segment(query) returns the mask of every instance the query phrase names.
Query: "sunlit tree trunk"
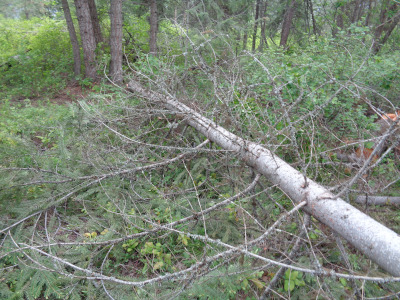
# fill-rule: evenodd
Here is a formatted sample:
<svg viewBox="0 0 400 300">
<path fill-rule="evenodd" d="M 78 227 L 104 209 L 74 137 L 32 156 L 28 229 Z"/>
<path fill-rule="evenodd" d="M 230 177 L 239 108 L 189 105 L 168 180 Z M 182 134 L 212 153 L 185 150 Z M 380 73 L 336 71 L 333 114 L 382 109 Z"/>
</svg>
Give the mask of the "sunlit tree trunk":
<svg viewBox="0 0 400 300">
<path fill-rule="evenodd" d="M 77 77 L 81 72 L 81 64 L 80 49 L 78 40 L 73 22 L 67 0 L 61 0 L 61 2 L 64 14 L 66 21 L 69 34 L 72 46 L 73 51 L 74 65 L 74 73 Z"/>
<path fill-rule="evenodd" d="M 110 46 L 111 57 L 110 68 L 110 75 L 112 80 L 118 84 L 122 82 L 122 47 L 122 27 L 123 23 L 122 14 L 122 0 L 111 0 L 110 19 L 111 23 Z"/>
<path fill-rule="evenodd" d="M 91 21 L 90 13 L 88 4 L 86 0 L 74 0 L 80 31 L 81 38 L 84 57 L 85 71 L 85 76 L 89 78 L 96 79 L 95 53 L 96 46 L 95 39 L 93 33 L 93 29 Z"/>
</svg>

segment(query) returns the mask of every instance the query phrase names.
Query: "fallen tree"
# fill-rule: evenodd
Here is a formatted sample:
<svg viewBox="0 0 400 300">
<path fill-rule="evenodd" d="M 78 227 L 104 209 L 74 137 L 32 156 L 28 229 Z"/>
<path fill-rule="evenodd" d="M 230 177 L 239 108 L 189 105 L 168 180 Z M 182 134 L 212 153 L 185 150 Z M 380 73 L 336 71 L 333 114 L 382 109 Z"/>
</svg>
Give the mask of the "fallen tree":
<svg viewBox="0 0 400 300">
<path fill-rule="evenodd" d="M 373 205 L 380 205 L 395 204 L 399 204 L 400 202 L 400 197 L 380 196 L 357 196 L 357 199 L 356 197 L 355 202 L 362 204 Z"/>
<path fill-rule="evenodd" d="M 172 97 L 148 90 L 136 81 L 130 81 L 127 85 L 128 90 L 153 102 L 161 102 L 167 108 L 181 115 L 187 124 L 191 126 L 224 149 L 238 153 L 246 164 L 252 167 L 281 189 L 289 197 L 296 203 L 306 201 L 307 205 L 302 209 L 313 216 L 336 232 L 360 251 L 393 276 L 400 276 L 400 236 L 330 192 L 324 187 L 313 181 L 297 170 L 292 167 L 269 150 L 256 143 L 245 140 L 223 128 Z"/>
</svg>

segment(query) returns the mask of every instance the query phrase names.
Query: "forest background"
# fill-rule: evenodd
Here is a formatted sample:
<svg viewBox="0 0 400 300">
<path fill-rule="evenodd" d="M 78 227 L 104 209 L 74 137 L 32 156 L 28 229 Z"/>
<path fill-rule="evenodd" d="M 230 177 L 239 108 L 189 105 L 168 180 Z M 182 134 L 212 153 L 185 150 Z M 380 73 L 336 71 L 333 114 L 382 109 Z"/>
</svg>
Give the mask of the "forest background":
<svg viewBox="0 0 400 300">
<path fill-rule="evenodd" d="M 383 232 L 395 235 L 393 240 L 382 238 L 384 245 L 399 245 L 400 215 L 398 208 L 400 193 L 398 112 L 400 108 L 400 3 L 394 0 L 240 0 L 234 1 L 190 0 L 96 1 L 0 0 L 0 299 L 234 299 L 387 299 L 400 296 L 399 255 L 374 254 L 364 249 L 378 247 L 371 217 L 381 224 Z M 250 142 L 260 145 L 285 162 L 305 180 L 283 184 L 275 174 L 268 176 L 246 156 Z M 311 199 L 296 199 L 289 190 L 311 190 L 315 182 L 332 195 L 332 201 L 361 213 L 358 220 L 348 221 L 336 214 L 314 213 Z M 232 136 L 237 143 L 243 143 L 237 152 L 220 140 Z M 346 227 L 348 234 L 334 226 L 342 223 Z M 356 241 L 369 238 L 364 248 Z M 203 132 L 196 122 L 208 125 Z"/>
</svg>

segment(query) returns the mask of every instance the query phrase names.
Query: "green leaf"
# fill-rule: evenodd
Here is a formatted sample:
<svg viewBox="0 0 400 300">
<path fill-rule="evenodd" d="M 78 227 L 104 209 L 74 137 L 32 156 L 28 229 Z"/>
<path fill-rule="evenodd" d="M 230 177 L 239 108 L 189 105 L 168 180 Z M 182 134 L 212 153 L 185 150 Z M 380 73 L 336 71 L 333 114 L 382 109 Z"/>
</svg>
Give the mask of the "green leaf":
<svg viewBox="0 0 400 300">
<path fill-rule="evenodd" d="M 344 278 L 339 278 L 340 283 L 345 287 L 347 286 L 347 280 Z"/>
<path fill-rule="evenodd" d="M 285 291 L 289 291 L 290 288 L 290 291 L 293 291 L 295 287 L 295 282 L 292 280 L 285 280 L 284 285 L 284 287 Z"/>
<path fill-rule="evenodd" d="M 290 279 L 294 281 L 297 279 L 298 275 L 299 272 L 297 271 L 294 271 L 290 272 Z"/>
<path fill-rule="evenodd" d="M 295 281 L 295 285 L 300 287 L 301 286 L 305 286 L 305 284 L 304 280 L 296 279 Z"/>
<path fill-rule="evenodd" d="M 250 279 L 256 286 L 258 289 L 263 289 L 265 285 L 266 284 L 258 279 Z"/>
<path fill-rule="evenodd" d="M 367 142 L 365 143 L 365 147 L 371 149 L 373 148 L 375 143 L 371 141 L 372 142 Z"/>
<path fill-rule="evenodd" d="M 160 261 L 156 263 L 153 268 L 155 270 L 157 270 L 163 267 L 164 265 L 165 264 L 161 261 Z"/>
</svg>

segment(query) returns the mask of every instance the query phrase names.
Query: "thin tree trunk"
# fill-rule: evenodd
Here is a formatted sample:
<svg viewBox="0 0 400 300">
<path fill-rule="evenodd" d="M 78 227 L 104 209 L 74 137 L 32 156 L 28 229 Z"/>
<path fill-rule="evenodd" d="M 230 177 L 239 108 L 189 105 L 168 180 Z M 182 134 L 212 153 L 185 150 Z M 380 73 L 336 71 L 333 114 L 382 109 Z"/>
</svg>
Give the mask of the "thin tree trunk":
<svg viewBox="0 0 400 300">
<path fill-rule="evenodd" d="M 306 32 L 309 34 L 311 30 L 310 31 L 311 25 L 310 27 L 309 12 L 309 2 L 308 0 L 304 0 L 305 11 L 304 16 L 305 14 L 305 22 Z"/>
<path fill-rule="evenodd" d="M 171 97 L 147 90 L 139 82 L 132 81 L 127 85 L 128 89 L 151 101 L 157 102 L 161 101 L 166 108 L 183 114 L 187 123 L 201 133 L 207 138 L 225 149 L 237 154 L 251 167 L 262 174 L 285 193 L 291 199 L 297 204 L 305 201 L 307 205 L 303 207 L 304 211 L 310 214 L 339 234 L 356 248 L 393 276 L 400 276 L 400 236 L 396 233 L 355 208 L 340 198 L 336 198 L 331 192 L 289 165 L 269 150 L 256 143 L 242 139 Z"/>
<path fill-rule="evenodd" d="M 110 74 L 111 78 L 115 83 L 120 84 L 122 81 L 122 27 L 123 23 L 122 16 L 122 0 L 111 0 L 110 19 L 111 23 L 110 46 L 111 57 L 110 68 Z"/>
<path fill-rule="evenodd" d="M 260 0 L 257 0 L 256 3 L 255 17 L 254 20 L 255 21 L 254 25 L 253 34 L 252 46 L 252 50 L 254 53 L 256 46 L 256 42 L 258 26 L 259 13 L 260 7 Z"/>
<path fill-rule="evenodd" d="M 150 0 L 150 39 L 149 43 L 150 47 L 150 54 L 155 55 L 157 55 L 157 40 L 158 22 L 157 1 L 158 0 Z"/>
<path fill-rule="evenodd" d="M 380 196 L 358 196 L 355 200 L 356 203 L 364 204 L 369 205 L 387 205 L 391 204 L 392 205 L 396 205 L 400 204 L 400 197 Z"/>
<path fill-rule="evenodd" d="M 308 0 L 310 13 L 311 14 L 313 29 L 313 34 L 316 36 L 318 32 L 315 18 L 313 8 L 312 0 Z"/>
<path fill-rule="evenodd" d="M 30 17 L 29 12 L 27 5 L 27 1 L 25 1 L 24 4 L 24 11 L 25 17 L 28 21 Z"/>
<path fill-rule="evenodd" d="M 85 76 L 92 79 L 96 80 L 96 76 L 95 53 L 96 45 L 93 33 L 93 29 L 88 4 L 86 0 L 74 0 L 79 25 L 83 51 L 84 56 L 85 72 Z"/>
<path fill-rule="evenodd" d="M 247 30 L 246 30 L 243 35 L 243 49 L 246 50 L 247 50 L 248 35 Z"/>
<path fill-rule="evenodd" d="M 282 25 L 282 30 L 280 42 L 280 46 L 282 47 L 286 47 L 287 42 L 290 32 L 292 24 L 292 21 L 295 13 L 296 7 L 296 0 L 291 0 L 290 4 L 286 11 Z"/>
<path fill-rule="evenodd" d="M 88 3 L 90 14 L 92 24 L 93 32 L 96 44 L 96 46 L 103 41 L 100 24 L 99 22 L 96 5 L 94 0 L 87 0 Z"/>
<path fill-rule="evenodd" d="M 359 21 L 359 20 L 361 13 L 362 9 L 362 5 L 363 5 L 361 0 L 356 0 L 354 3 L 354 8 L 351 19 L 351 23 L 355 23 L 355 22 Z"/>
<path fill-rule="evenodd" d="M 266 23 L 265 16 L 268 4 L 265 0 L 264 2 L 261 6 L 263 7 L 259 10 L 261 11 L 260 15 L 260 19 L 262 20 L 260 25 L 261 29 L 260 36 L 260 42 L 259 51 L 262 52 L 263 50 L 264 44 L 268 49 L 268 45 L 266 37 Z"/>
<path fill-rule="evenodd" d="M 66 21 L 69 34 L 72 47 L 73 51 L 74 67 L 74 72 L 75 76 L 80 75 L 81 71 L 81 64 L 80 49 L 78 40 L 73 22 L 67 0 L 61 0 L 63 10 Z"/>
</svg>

